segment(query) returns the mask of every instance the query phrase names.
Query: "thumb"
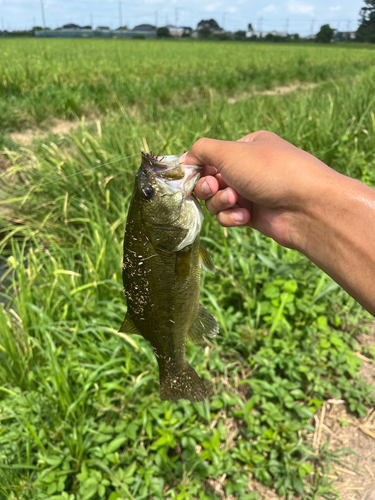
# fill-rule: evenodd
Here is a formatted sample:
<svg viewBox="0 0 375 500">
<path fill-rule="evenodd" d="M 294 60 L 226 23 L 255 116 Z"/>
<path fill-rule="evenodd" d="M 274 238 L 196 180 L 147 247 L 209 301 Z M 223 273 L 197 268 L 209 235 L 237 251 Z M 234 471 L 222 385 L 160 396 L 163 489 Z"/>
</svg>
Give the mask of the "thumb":
<svg viewBox="0 0 375 500">
<path fill-rule="evenodd" d="M 212 165 L 220 172 L 229 159 L 232 153 L 234 153 L 233 148 L 235 144 L 231 141 L 224 141 L 206 138 L 201 138 L 193 144 L 188 152 L 181 156 L 180 163 L 188 165 Z"/>
</svg>

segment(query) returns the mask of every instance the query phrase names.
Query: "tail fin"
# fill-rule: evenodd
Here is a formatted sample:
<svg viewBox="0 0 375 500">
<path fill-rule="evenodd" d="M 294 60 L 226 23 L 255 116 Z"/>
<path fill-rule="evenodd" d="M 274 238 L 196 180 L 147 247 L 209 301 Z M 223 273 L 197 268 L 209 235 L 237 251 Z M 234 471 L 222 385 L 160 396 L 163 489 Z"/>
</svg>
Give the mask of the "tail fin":
<svg viewBox="0 0 375 500">
<path fill-rule="evenodd" d="M 193 402 L 203 401 L 203 399 L 207 397 L 207 391 L 202 380 L 200 378 L 194 369 L 186 362 L 185 367 L 180 370 L 171 370 L 169 373 L 168 369 L 159 369 L 160 391 L 160 396 L 162 401 L 166 400 L 175 401 L 182 399 L 187 399 Z"/>
</svg>

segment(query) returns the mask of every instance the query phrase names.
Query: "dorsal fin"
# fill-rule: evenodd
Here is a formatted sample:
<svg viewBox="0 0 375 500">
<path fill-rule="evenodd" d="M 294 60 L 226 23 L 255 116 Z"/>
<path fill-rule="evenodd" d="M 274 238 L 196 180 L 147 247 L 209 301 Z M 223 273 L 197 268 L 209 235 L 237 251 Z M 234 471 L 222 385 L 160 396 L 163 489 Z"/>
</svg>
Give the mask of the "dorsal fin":
<svg viewBox="0 0 375 500">
<path fill-rule="evenodd" d="M 211 272 L 209 273 L 215 274 L 215 268 L 211 258 L 209 254 L 205 248 L 200 243 L 199 252 L 199 259 L 201 268 L 202 268 L 206 271 Z"/>
<path fill-rule="evenodd" d="M 187 337 L 194 343 L 201 343 L 204 341 L 204 337 L 213 338 L 218 334 L 219 330 L 218 324 L 215 319 L 203 306 L 199 305 L 199 311 L 190 331 Z"/>
</svg>

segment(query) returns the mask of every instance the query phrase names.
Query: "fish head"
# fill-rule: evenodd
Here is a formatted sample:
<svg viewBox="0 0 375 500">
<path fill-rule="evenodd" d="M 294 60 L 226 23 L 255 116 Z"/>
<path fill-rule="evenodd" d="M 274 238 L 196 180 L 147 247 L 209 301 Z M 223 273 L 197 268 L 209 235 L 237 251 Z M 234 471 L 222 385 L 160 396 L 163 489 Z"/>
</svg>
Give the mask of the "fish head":
<svg viewBox="0 0 375 500">
<path fill-rule="evenodd" d="M 136 177 L 135 198 L 147 236 L 153 245 L 168 252 L 177 251 L 192 243 L 200 232 L 203 216 L 201 208 L 192 192 L 201 174 L 202 167 L 191 165 L 179 165 L 179 156 L 167 156 L 160 159 L 149 154 L 142 152 L 142 162 Z"/>
</svg>

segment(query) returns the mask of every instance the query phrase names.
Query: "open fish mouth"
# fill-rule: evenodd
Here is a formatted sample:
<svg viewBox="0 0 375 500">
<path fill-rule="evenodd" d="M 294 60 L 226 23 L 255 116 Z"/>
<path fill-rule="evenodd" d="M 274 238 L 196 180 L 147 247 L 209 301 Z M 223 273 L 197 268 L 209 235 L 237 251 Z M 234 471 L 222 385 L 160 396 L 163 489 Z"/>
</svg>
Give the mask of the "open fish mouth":
<svg viewBox="0 0 375 500">
<path fill-rule="evenodd" d="M 175 155 L 171 155 L 159 157 L 151 154 L 142 152 L 142 156 L 143 164 L 150 170 L 151 170 L 156 181 L 164 191 L 167 190 L 166 194 L 172 194 L 178 191 L 184 192 L 184 198 L 190 196 L 194 188 L 202 173 L 202 166 L 192 165 L 183 165 L 179 164 L 179 156 Z"/>
</svg>

